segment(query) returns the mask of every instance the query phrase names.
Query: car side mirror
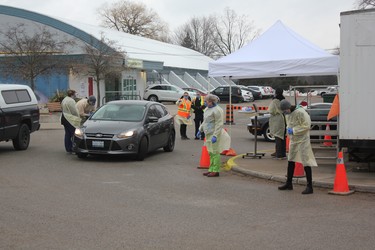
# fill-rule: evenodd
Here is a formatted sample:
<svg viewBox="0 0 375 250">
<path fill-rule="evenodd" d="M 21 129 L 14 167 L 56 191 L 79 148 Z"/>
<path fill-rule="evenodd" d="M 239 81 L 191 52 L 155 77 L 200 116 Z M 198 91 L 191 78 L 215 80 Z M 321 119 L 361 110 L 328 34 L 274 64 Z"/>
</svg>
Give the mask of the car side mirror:
<svg viewBox="0 0 375 250">
<path fill-rule="evenodd" d="M 148 116 L 148 122 L 150 123 L 154 123 L 158 122 L 159 118 L 158 118 L 154 116 L 150 116 L 149 118 Z"/>
</svg>

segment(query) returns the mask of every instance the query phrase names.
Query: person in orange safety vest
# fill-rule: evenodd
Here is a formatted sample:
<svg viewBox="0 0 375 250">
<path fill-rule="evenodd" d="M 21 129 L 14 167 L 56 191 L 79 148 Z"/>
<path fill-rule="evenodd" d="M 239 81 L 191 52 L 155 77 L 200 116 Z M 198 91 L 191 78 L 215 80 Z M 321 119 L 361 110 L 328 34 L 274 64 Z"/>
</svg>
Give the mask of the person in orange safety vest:
<svg viewBox="0 0 375 250">
<path fill-rule="evenodd" d="M 176 103 L 178 107 L 177 116 L 176 114 L 175 120 L 176 118 L 176 123 L 180 125 L 180 131 L 181 139 L 184 140 L 189 140 L 186 133 L 187 127 L 187 125 L 191 125 L 192 123 L 191 115 L 192 111 L 191 107 L 192 103 L 189 94 L 185 91 L 183 95 Z"/>
</svg>

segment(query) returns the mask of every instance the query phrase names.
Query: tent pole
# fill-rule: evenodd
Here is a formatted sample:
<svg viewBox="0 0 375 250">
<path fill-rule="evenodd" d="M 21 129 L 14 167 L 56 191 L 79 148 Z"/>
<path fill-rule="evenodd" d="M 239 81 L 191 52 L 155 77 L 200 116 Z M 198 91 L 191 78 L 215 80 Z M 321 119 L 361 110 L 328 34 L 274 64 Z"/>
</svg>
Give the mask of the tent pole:
<svg viewBox="0 0 375 250">
<path fill-rule="evenodd" d="M 232 85 L 230 84 L 231 78 L 231 76 L 229 76 L 228 78 L 229 82 L 228 80 L 229 84 L 229 92 L 230 108 L 230 117 L 233 117 L 232 100 L 231 96 L 232 92 Z M 232 137 L 231 133 L 232 131 L 231 127 L 233 122 L 233 119 L 230 123 L 229 128 L 229 136 Z"/>
</svg>

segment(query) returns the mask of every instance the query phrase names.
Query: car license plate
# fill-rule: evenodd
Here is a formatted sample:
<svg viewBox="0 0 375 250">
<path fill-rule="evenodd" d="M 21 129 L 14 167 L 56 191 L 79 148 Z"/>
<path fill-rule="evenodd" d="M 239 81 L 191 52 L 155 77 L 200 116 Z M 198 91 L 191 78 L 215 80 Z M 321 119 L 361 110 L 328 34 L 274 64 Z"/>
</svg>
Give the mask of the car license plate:
<svg viewBox="0 0 375 250">
<path fill-rule="evenodd" d="M 100 148 L 104 148 L 104 141 L 92 141 L 92 147 Z"/>
</svg>

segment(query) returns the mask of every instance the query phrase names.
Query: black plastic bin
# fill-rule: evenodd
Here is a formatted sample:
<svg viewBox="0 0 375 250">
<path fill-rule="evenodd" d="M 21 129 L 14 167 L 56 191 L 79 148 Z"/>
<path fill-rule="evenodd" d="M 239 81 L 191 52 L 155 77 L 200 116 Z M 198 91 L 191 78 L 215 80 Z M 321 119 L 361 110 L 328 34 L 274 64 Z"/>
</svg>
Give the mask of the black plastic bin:
<svg viewBox="0 0 375 250">
<path fill-rule="evenodd" d="M 336 94 L 323 94 L 322 96 L 324 104 L 325 103 L 333 103 L 334 97 L 335 99 Z"/>
</svg>

